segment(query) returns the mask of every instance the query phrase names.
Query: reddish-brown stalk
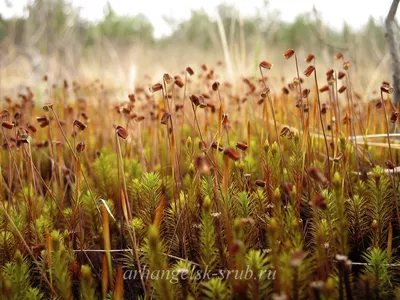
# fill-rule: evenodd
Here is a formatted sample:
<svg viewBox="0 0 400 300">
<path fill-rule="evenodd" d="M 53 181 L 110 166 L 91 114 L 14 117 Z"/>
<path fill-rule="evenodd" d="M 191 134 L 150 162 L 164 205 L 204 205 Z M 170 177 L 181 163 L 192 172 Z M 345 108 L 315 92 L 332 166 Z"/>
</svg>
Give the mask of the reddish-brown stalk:
<svg viewBox="0 0 400 300">
<path fill-rule="evenodd" d="M 334 86 L 333 95 L 334 99 L 333 100 L 335 104 L 335 124 L 336 138 L 336 142 L 338 142 L 340 130 L 340 122 L 341 118 L 340 113 L 340 107 L 338 95 L 338 75 L 336 71 L 335 70 L 334 77 L 335 82 Z M 337 147 L 334 148 L 337 150 Z"/>
<path fill-rule="evenodd" d="M 305 124 L 304 112 L 303 97 L 301 83 L 301 79 L 300 79 L 298 62 L 297 53 L 293 51 L 295 59 L 295 60 L 297 79 L 299 87 L 299 92 L 297 95 L 296 103 L 300 102 L 299 103 L 300 114 L 301 122 L 303 133 L 306 131 Z M 298 186 L 299 192 L 297 198 L 297 205 L 298 211 L 300 214 L 300 208 L 301 196 L 303 185 L 304 176 L 304 172 L 301 172 L 302 176 L 301 174 L 300 183 L 299 181 Z M 311 138 L 310 137 L 308 129 L 307 130 L 307 135 L 305 136 L 302 137 L 308 140 Z M 307 100 L 308 102 L 308 98 L 307 96 Z M 315 57 L 312 58 L 315 59 Z"/>
<path fill-rule="evenodd" d="M 366 137 L 366 131 L 368 129 L 365 128 L 361 119 L 361 113 L 360 106 L 361 102 L 359 100 L 356 106 L 359 113 L 355 114 L 356 119 L 357 118 L 361 135 L 363 136 L 364 146 L 364 151 L 369 157 L 372 161 L 372 157 L 368 146 L 368 141 Z M 346 80 L 348 88 L 349 90 L 350 88 L 349 94 L 352 105 L 355 107 L 353 101 L 353 94 L 351 77 L 349 68 L 347 68 L 346 71 Z M 361 160 L 362 166 L 360 167 L 364 168 L 364 162 L 365 161 Z"/>
<path fill-rule="evenodd" d="M 280 154 L 281 174 L 283 183 L 285 181 L 284 174 L 285 167 L 284 169 L 285 164 L 284 157 L 280 140 L 280 136 L 278 132 L 278 128 L 276 119 L 275 112 L 271 97 L 270 98 L 270 94 L 268 91 L 267 96 L 273 118 L 277 142 Z M 263 74 L 262 67 L 261 63 L 260 62 L 259 68 L 261 75 L 262 81 L 264 85 L 264 88 L 269 91 L 269 88 L 267 87 L 265 79 Z M 272 67 L 272 63 L 271 65 L 270 69 Z"/>
<path fill-rule="evenodd" d="M 77 161 L 78 159 L 72 146 L 69 141 L 63 129 L 59 119 L 58 116 L 54 110 L 53 106 L 51 105 L 52 106 L 48 106 L 49 110 L 53 113 L 53 115 L 55 118 L 61 133 L 62 133 L 63 136 L 75 160 Z"/>
<path fill-rule="evenodd" d="M 11 193 L 12 190 L 13 174 L 12 158 L 11 147 L 11 146 L 9 143 L 4 131 L 3 127 L 2 126 L 2 131 L 4 139 L 7 145 L 8 155 L 8 189 Z M 15 203 L 15 207 L 18 212 L 19 212 L 19 205 L 17 200 Z M 13 196 L 14 195 L 10 194 L 10 203 L 13 203 Z"/>
<path fill-rule="evenodd" d="M 78 161 L 78 157 L 76 156 L 75 152 L 70 143 L 63 129 L 59 119 L 55 111 L 54 110 L 52 105 L 49 105 L 48 108 L 53 114 L 57 122 L 59 128 L 64 138 L 68 145 L 71 152 L 72 153 L 75 160 L 76 161 Z M 97 207 L 97 204 L 85 174 L 82 169 L 80 171 L 82 174 L 89 192 L 94 203 L 96 207 Z M 99 209 L 97 208 L 98 209 L 99 212 Z"/>
<path fill-rule="evenodd" d="M 331 132 L 331 139 L 332 153 L 332 157 L 335 157 L 336 155 L 339 138 L 336 134 L 337 123 L 336 106 L 333 97 L 334 99 L 334 82 L 333 80 L 330 82 L 328 82 L 328 86 L 329 90 L 328 89 L 329 97 L 329 119 L 328 125 Z M 335 165 L 336 164 L 332 164 L 332 170 L 329 172 L 333 172 Z M 333 126 L 332 121 L 335 120 L 335 126 Z"/>
<path fill-rule="evenodd" d="M 299 99 L 300 101 L 300 114 L 302 125 L 302 129 L 304 133 L 304 125 L 305 127 L 304 118 L 304 112 L 302 98 L 302 90 L 300 77 L 299 73 L 298 60 L 296 52 L 294 52 L 295 61 L 297 77 L 298 81 L 299 89 L 298 99 L 296 99 L 296 103 Z"/>
<path fill-rule="evenodd" d="M 132 213 L 128 196 L 125 178 L 124 163 L 122 155 L 121 147 L 119 139 L 127 139 L 127 134 L 124 128 L 121 127 L 115 131 L 116 142 L 117 146 L 118 156 L 118 162 L 121 166 L 122 177 L 123 185 L 123 195 L 122 195 L 125 199 L 124 203 L 126 204 L 127 210 L 127 215 L 124 217 L 129 218 L 125 221 L 128 222 L 132 219 Z M 136 232 L 134 226 L 132 226 L 132 231 L 128 230 L 131 240 L 132 246 L 139 272 L 143 289 L 145 293 L 145 297 L 147 300 L 147 290 L 146 285 L 142 276 L 140 264 L 139 254 L 139 250 L 137 246 Z M 122 199 L 120 199 L 121 204 L 122 206 Z M 118 132 L 120 128 L 122 132 Z"/>
<path fill-rule="evenodd" d="M 119 139 L 122 138 L 126 140 L 127 136 L 124 137 L 123 135 L 119 134 L 119 129 L 123 130 L 125 129 L 121 127 L 119 128 L 117 127 L 118 129 L 116 129 L 115 133 L 118 157 L 118 162 L 117 160 L 118 166 L 118 171 L 121 167 L 121 174 L 125 199 L 127 200 L 127 204 L 128 216 L 130 220 L 132 217 L 132 213 L 128 196 L 126 184 L 125 175 L 124 161 L 123 159 L 121 147 Z M 118 172 L 118 177 L 120 176 L 120 172 Z"/>
<path fill-rule="evenodd" d="M 31 144 L 28 140 L 27 145 L 28 151 L 25 150 L 25 148 L 23 148 L 25 151 L 26 155 L 28 158 L 26 162 L 26 166 L 28 175 L 28 179 L 29 197 L 31 197 L 30 189 L 32 185 L 33 187 L 33 192 L 37 193 L 38 190 L 37 189 L 33 167 L 33 163 L 31 147 Z"/>
<path fill-rule="evenodd" d="M 197 128 L 201 142 L 205 145 L 206 145 L 205 141 L 201 132 L 200 126 L 198 121 L 196 111 L 197 111 L 196 107 L 198 107 L 193 104 L 193 101 L 190 101 L 192 106 L 192 110 L 194 115 L 194 120 L 197 126 Z M 216 166 L 216 161 L 213 161 L 210 157 L 208 153 L 208 152 L 211 147 L 211 142 L 207 149 L 204 151 L 204 155 L 206 155 L 208 159 L 209 158 L 211 163 L 212 163 L 215 170 L 219 169 Z M 223 125 L 222 124 L 222 120 L 220 123 L 219 121 L 219 126 Z M 221 106 L 220 110 L 222 108 Z"/>
<path fill-rule="evenodd" d="M 4 129 L 3 127 L 1 128 L 3 136 L 8 146 L 8 150 L 10 155 L 11 160 L 10 161 L 10 165 L 12 161 L 12 163 L 14 166 L 15 170 L 17 174 L 17 177 L 22 188 L 24 186 L 23 184 L 23 180 L 18 166 L 15 158 L 12 152 L 12 150 L 10 146 L 10 142 L 6 135 L 4 131 Z M 27 198 L 24 191 L 23 190 L 21 191 L 29 213 L 29 216 L 32 217 L 32 208 L 31 204 L 30 199 Z M 16 201 L 16 207 L 18 212 L 20 211 L 18 201 Z M 32 221 L 33 221 L 33 219 L 29 220 Z"/>
<path fill-rule="evenodd" d="M 317 78 L 317 73 L 315 67 L 314 69 L 314 81 L 315 81 L 317 97 L 319 112 L 321 126 L 324 138 L 326 151 L 327 159 L 328 180 L 330 183 L 330 163 L 329 148 L 326 135 L 325 129 L 322 117 L 322 112 L 320 99 L 318 83 Z"/>
<path fill-rule="evenodd" d="M 223 106 L 221 98 L 219 83 L 218 85 L 218 90 L 217 88 L 218 97 L 220 105 L 219 112 L 222 112 L 223 110 Z M 220 127 L 219 128 L 217 143 L 217 146 L 218 148 L 221 140 L 221 136 Z M 229 139 L 228 130 L 227 132 L 228 140 L 228 145 L 229 143 Z M 221 124 L 219 124 L 219 126 L 223 125 Z"/>
<path fill-rule="evenodd" d="M 175 186 L 175 193 L 178 197 L 174 197 L 175 205 L 177 201 L 179 208 L 182 212 L 181 201 L 175 199 L 179 199 L 180 190 L 182 183 L 182 177 L 179 159 L 179 156 L 176 150 L 175 132 L 174 128 L 172 111 L 171 110 L 171 106 L 169 102 L 168 96 L 167 83 L 167 78 L 168 74 L 164 74 L 163 79 L 163 88 L 161 89 L 164 101 L 167 105 L 169 116 L 169 122 L 167 122 L 167 132 L 169 147 L 171 151 L 171 157 L 172 177 L 174 178 Z"/>
<path fill-rule="evenodd" d="M 187 90 L 188 80 L 187 78 L 188 72 L 189 71 L 185 70 L 185 75 L 184 88 L 182 104 L 182 115 L 181 132 L 181 140 L 183 137 L 183 130 L 184 124 L 185 108 L 186 92 Z M 180 150 L 180 154 L 179 157 L 181 155 L 181 151 Z"/>
<path fill-rule="evenodd" d="M 387 115 L 385 101 L 384 101 L 382 88 L 381 87 L 380 93 L 382 104 L 383 110 L 384 112 L 386 129 L 387 139 L 389 150 L 390 159 L 392 163 L 396 163 L 393 158 L 395 158 L 393 156 L 390 139 L 389 123 Z M 395 171 L 393 167 L 393 172 L 391 178 L 391 179 L 393 190 L 394 199 L 396 211 L 396 215 L 399 228 L 400 228 L 400 216 L 398 200 L 398 192 L 396 187 L 395 176 Z"/>
</svg>

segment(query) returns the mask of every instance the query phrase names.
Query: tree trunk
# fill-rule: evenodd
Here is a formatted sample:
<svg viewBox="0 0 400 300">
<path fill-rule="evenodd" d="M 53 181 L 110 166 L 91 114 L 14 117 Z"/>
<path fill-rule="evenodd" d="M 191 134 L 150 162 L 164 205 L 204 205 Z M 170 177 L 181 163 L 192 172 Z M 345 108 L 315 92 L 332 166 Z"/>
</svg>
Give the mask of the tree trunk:
<svg viewBox="0 0 400 300">
<path fill-rule="evenodd" d="M 394 92 L 392 100 L 393 103 L 396 107 L 400 102 L 400 54 L 398 40 L 398 32 L 396 23 L 395 18 L 396 13 L 400 0 L 393 0 L 388 14 L 385 21 L 386 37 L 390 52 L 392 60 L 392 74 L 393 80 L 392 85 L 394 89 Z"/>
</svg>

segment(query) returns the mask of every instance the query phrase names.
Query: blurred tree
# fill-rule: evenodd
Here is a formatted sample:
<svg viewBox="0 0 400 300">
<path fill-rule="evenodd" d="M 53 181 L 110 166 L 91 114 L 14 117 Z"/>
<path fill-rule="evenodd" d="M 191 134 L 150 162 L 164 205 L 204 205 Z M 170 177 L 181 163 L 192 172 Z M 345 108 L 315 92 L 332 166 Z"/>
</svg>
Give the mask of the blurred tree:
<svg viewBox="0 0 400 300">
<path fill-rule="evenodd" d="M 99 34 L 108 39 L 114 43 L 121 44 L 128 44 L 140 42 L 146 44 L 150 44 L 154 42 L 153 33 L 154 30 L 152 25 L 148 19 L 142 14 L 139 14 L 135 16 L 118 16 L 112 8 L 108 1 L 106 8 L 104 19 L 98 23 L 96 27 L 99 32 Z"/>
<path fill-rule="evenodd" d="M 376 20 L 371 16 L 368 21 L 366 25 L 362 28 L 360 32 L 364 39 L 365 43 L 372 42 L 373 42 L 373 47 L 372 49 L 367 47 L 367 49 L 373 50 L 373 51 L 376 56 L 375 58 L 379 60 L 383 57 L 385 49 L 386 49 L 385 32 L 383 27 L 381 24 L 377 24 Z"/>
<path fill-rule="evenodd" d="M 2 15 L 0 13 L 0 41 L 1 41 L 7 37 L 8 31 L 8 24 L 9 20 L 4 19 Z"/>
<path fill-rule="evenodd" d="M 20 55 L 24 56 L 32 62 L 33 70 L 45 71 L 50 56 L 55 58 L 60 69 L 66 66 L 71 70 L 79 66 L 80 59 L 89 55 L 100 63 L 110 61 L 111 56 L 116 60 L 121 58 L 130 51 L 130 46 L 139 44 L 149 48 L 162 48 L 167 45 L 172 49 L 178 47 L 184 51 L 195 48 L 203 52 L 214 53 L 222 49 L 221 34 L 215 19 L 203 10 L 193 10 L 187 20 L 181 21 L 169 16 L 164 18 L 171 28 L 172 34 L 159 40 L 153 38 L 154 29 L 150 21 L 142 14 L 131 16 L 119 16 L 108 2 L 105 8 L 104 16 L 99 22 L 88 22 L 81 18 L 79 8 L 75 7 L 70 0 L 31 0 L 26 7 L 26 14 L 22 17 L 7 19 L 0 15 L 0 65 L 4 66 Z M 365 26 L 356 30 L 345 24 L 340 32 L 325 25 L 321 17 L 316 11 L 298 16 L 293 22 L 282 22 L 278 12 L 269 10 L 267 0 L 264 5 L 251 16 L 242 16 L 240 11 L 233 5 L 222 4 L 217 7 L 228 46 L 228 51 L 233 64 L 245 66 L 247 57 L 257 62 L 262 49 L 273 51 L 292 47 L 298 50 L 305 48 L 317 55 L 323 53 L 327 58 L 335 52 L 348 52 L 353 63 L 357 60 L 365 63 L 364 58 L 359 58 L 357 54 L 361 48 L 374 63 L 379 63 L 387 48 L 382 24 L 371 18 Z"/>
<path fill-rule="evenodd" d="M 209 49 L 216 46 L 217 34 L 217 26 L 215 22 L 211 20 L 204 10 L 199 10 L 195 11 L 192 11 L 189 19 L 182 22 L 179 22 L 171 17 L 167 19 L 168 23 L 172 24 L 176 24 L 175 29 L 172 35 L 163 41 L 169 41 L 173 42 L 182 43 L 182 42 L 191 44 L 197 47 L 202 50 Z"/>
<path fill-rule="evenodd" d="M 81 39 L 76 30 L 82 23 L 79 16 L 79 11 L 69 2 L 62 0 L 36 0 L 27 5 L 28 17 L 25 24 L 24 36 L 25 34 L 24 44 L 28 46 L 36 46 L 43 52 L 49 55 L 61 50 L 67 45 L 69 46 L 74 42 Z"/>
</svg>

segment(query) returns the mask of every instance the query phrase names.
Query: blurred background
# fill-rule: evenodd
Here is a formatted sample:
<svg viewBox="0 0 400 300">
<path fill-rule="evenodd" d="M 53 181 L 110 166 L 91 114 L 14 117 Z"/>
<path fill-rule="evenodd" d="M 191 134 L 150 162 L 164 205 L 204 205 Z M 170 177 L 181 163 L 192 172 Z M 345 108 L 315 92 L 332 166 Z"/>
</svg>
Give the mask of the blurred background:
<svg viewBox="0 0 400 300">
<path fill-rule="evenodd" d="M 189 65 L 196 69 L 202 64 L 219 65 L 220 71 L 227 79 L 245 75 L 257 75 L 258 64 L 262 59 L 274 63 L 274 76 L 281 79 L 287 70 L 294 74 L 293 65 L 286 63 L 282 56 L 285 50 L 290 47 L 295 49 L 301 60 L 302 67 L 306 68 L 305 57 L 309 52 L 316 56 L 316 64 L 325 71 L 334 66 L 333 55 L 341 51 L 350 62 L 355 73 L 354 83 L 359 88 L 369 92 L 377 86 L 383 79 L 390 80 L 390 55 L 386 45 L 383 23 L 391 4 L 391 0 L 373 1 L 352 0 L 320 1 L 299 0 L 195 1 L 172 0 L 168 1 L 147 0 L 143 1 L 104 0 L 96 1 L 74 0 L 0 0 L 0 95 L 3 96 L 13 90 L 40 82 L 46 73 L 52 82 L 60 82 L 64 80 L 93 80 L 97 78 L 111 86 L 131 88 L 147 74 L 156 77 L 165 72 L 176 74 Z"/>
</svg>

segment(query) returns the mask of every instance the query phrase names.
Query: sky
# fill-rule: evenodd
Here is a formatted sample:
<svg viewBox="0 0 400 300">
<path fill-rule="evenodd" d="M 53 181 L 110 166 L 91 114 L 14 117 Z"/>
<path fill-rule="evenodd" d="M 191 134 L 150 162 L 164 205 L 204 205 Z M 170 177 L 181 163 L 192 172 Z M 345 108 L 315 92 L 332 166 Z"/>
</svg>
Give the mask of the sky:
<svg viewBox="0 0 400 300">
<path fill-rule="evenodd" d="M 379 21 L 384 19 L 393 0 L 281 0 L 269 0 L 268 11 L 279 13 L 282 19 L 286 21 L 291 21 L 298 15 L 305 12 L 310 12 L 314 6 L 321 15 L 323 20 L 329 25 L 338 29 L 342 28 L 344 21 L 354 28 L 358 28 L 365 23 L 371 15 Z M 202 8 L 212 16 L 216 6 L 221 3 L 234 4 L 244 16 L 253 14 L 260 9 L 263 5 L 264 0 L 162 0 L 110 0 L 111 5 L 117 14 L 126 15 L 134 15 L 142 12 L 152 23 L 155 29 L 155 37 L 160 37 L 171 33 L 171 29 L 164 20 L 163 16 L 168 16 L 180 20 L 189 19 L 191 10 Z M 104 10 L 107 0 L 69 0 L 76 6 L 81 8 L 81 16 L 86 19 L 93 21 L 101 19 L 104 14 Z M 29 0 L 0 0 L 0 13 L 6 17 L 13 15 L 20 15 L 24 13 L 24 8 Z M 6 6 L 6 2 L 11 3 L 11 7 Z"/>
</svg>

